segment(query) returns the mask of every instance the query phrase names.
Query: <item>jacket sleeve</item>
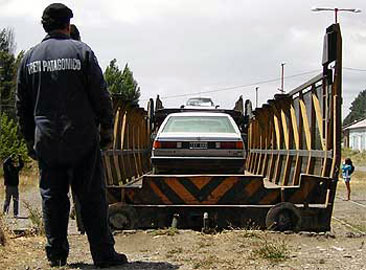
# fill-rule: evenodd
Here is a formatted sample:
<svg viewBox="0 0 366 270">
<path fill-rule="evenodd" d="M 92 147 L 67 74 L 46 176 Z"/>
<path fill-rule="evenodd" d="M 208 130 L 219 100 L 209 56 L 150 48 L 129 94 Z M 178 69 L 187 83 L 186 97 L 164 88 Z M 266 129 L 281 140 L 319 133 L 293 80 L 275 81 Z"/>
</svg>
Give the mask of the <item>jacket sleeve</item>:
<svg viewBox="0 0 366 270">
<path fill-rule="evenodd" d="M 19 68 L 17 77 L 16 88 L 16 102 L 17 114 L 19 121 L 20 129 L 22 134 L 24 138 L 28 143 L 34 141 L 34 137 L 35 125 L 34 118 L 33 114 L 34 108 L 30 91 L 27 86 L 27 80 L 26 67 L 25 63 L 26 55 L 22 61 Z"/>
<path fill-rule="evenodd" d="M 95 112 L 97 117 L 98 124 L 100 124 L 102 129 L 111 129 L 113 126 L 113 114 L 111 98 L 109 93 L 107 90 L 106 82 L 105 82 L 102 71 L 93 52 L 91 50 L 87 52 L 86 56 L 87 66 L 87 89 L 89 96 L 90 101 Z"/>
<path fill-rule="evenodd" d="M 3 166 L 7 166 L 7 165 L 11 164 L 12 159 L 11 158 L 10 156 L 6 158 L 3 163 Z"/>
<path fill-rule="evenodd" d="M 17 168 L 18 172 L 19 171 L 24 167 L 24 163 L 21 157 L 19 155 L 19 160 L 18 158 L 19 162 L 19 166 Z"/>
</svg>

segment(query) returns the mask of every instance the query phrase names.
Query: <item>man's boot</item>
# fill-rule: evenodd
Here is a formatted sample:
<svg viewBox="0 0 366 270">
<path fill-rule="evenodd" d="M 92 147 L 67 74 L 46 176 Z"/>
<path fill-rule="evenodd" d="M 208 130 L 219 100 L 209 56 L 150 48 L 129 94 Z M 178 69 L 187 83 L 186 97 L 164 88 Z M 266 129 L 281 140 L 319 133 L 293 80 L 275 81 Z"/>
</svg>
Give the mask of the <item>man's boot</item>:
<svg viewBox="0 0 366 270">
<path fill-rule="evenodd" d="M 101 268 L 105 268 L 113 266 L 123 265 L 127 263 L 128 263 L 128 261 L 126 255 L 119 253 L 118 253 L 114 251 L 112 254 L 106 257 L 100 258 L 94 261 L 94 265 L 97 267 Z"/>
</svg>

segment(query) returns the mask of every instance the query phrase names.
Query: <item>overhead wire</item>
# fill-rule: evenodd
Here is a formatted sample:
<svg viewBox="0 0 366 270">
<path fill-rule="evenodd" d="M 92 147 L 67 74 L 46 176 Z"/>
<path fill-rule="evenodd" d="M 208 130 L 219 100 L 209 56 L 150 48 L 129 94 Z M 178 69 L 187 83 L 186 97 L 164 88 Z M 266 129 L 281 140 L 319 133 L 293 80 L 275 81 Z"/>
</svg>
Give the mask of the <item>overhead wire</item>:
<svg viewBox="0 0 366 270">
<path fill-rule="evenodd" d="M 189 96 L 197 94 L 203 94 L 220 92 L 241 88 L 245 88 L 264 84 L 278 81 L 281 79 L 279 78 L 273 78 L 275 79 L 270 79 L 241 85 L 229 87 L 215 89 L 211 90 L 203 91 L 188 93 L 181 94 L 168 96 L 163 96 L 159 98 L 163 99 L 167 99 L 172 98 Z M 287 76 L 283 77 L 287 79 L 309 74 L 321 71 L 321 69 L 317 69 L 315 70 L 309 71 L 296 74 Z"/>
<path fill-rule="evenodd" d="M 346 70 L 355 71 L 366 72 L 366 69 L 353 68 L 349 67 L 344 67 L 342 68 Z"/>
<path fill-rule="evenodd" d="M 167 99 L 181 97 L 185 97 L 199 94 L 203 94 L 221 92 L 237 89 L 241 88 L 245 88 L 255 86 L 262 85 L 268 83 L 279 81 L 282 79 L 280 78 L 272 78 L 274 79 L 270 79 L 251 83 L 229 87 L 220 88 L 211 90 L 194 92 L 175 95 L 165 96 L 160 97 L 160 99 Z M 314 70 L 308 71 L 292 75 L 286 76 L 283 78 L 288 79 L 293 78 L 321 71 L 321 69 L 316 69 Z M 356 71 L 365 72 L 366 70 L 366 69 L 353 68 L 349 67 L 343 67 L 343 69 L 351 71 Z"/>
</svg>

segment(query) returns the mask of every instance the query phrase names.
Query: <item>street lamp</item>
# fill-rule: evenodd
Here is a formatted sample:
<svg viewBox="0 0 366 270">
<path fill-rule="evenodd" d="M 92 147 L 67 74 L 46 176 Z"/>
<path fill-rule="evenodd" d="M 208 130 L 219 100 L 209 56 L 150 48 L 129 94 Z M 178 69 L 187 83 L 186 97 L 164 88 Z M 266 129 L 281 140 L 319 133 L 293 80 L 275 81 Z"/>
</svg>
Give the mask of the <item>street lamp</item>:
<svg viewBox="0 0 366 270">
<path fill-rule="evenodd" d="M 281 87 L 277 89 L 283 94 L 284 92 L 284 74 L 285 70 L 284 67 L 286 63 L 282 62 L 281 65 Z"/>
<path fill-rule="evenodd" d="M 338 23 L 338 12 L 342 11 L 343 12 L 361 13 L 361 9 L 353 8 L 336 8 L 338 7 L 332 8 L 320 8 L 314 7 L 311 9 L 313 12 L 326 11 L 333 11 L 335 14 L 335 23 Z"/>
</svg>

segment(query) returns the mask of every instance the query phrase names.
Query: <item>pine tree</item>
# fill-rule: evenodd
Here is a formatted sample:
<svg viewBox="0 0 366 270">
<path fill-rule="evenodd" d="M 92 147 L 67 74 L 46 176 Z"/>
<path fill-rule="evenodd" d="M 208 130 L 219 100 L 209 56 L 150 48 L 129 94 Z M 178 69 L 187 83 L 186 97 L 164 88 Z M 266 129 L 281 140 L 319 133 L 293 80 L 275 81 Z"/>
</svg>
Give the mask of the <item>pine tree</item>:
<svg viewBox="0 0 366 270">
<path fill-rule="evenodd" d="M 134 78 L 132 73 L 127 64 L 126 64 L 122 73 L 117 64 L 117 60 L 113 59 L 110 64 L 106 69 L 104 75 L 106 81 L 108 86 L 108 89 L 112 95 L 113 94 L 120 96 L 124 101 L 129 103 L 133 105 L 138 105 L 140 94 L 140 89 L 137 82 Z"/>
<path fill-rule="evenodd" d="M 9 117 L 15 119 L 15 99 L 16 77 L 17 69 L 20 62 L 24 54 L 23 50 L 16 59 L 13 52 L 15 51 L 14 34 L 11 29 L 2 29 L 0 32 L 0 111 L 7 113 Z"/>
<path fill-rule="evenodd" d="M 3 160 L 9 156 L 9 155 L 14 154 L 22 156 L 23 161 L 28 159 L 27 154 L 27 148 L 25 143 L 23 139 L 19 138 L 18 133 L 18 128 L 14 120 L 10 119 L 5 113 L 0 113 L 0 131 L 1 129 L 0 136 L 0 160 Z"/>
<path fill-rule="evenodd" d="M 361 91 L 352 103 L 351 102 L 350 112 L 344 120 L 343 123 L 344 126 L 351 124 L 355 121 L 359 120 L 366 117 L 366 89 L 362 91 Z"/>
</svg>

